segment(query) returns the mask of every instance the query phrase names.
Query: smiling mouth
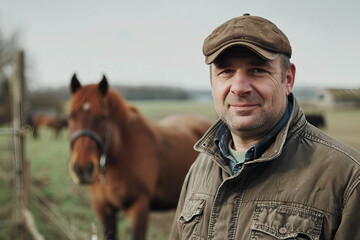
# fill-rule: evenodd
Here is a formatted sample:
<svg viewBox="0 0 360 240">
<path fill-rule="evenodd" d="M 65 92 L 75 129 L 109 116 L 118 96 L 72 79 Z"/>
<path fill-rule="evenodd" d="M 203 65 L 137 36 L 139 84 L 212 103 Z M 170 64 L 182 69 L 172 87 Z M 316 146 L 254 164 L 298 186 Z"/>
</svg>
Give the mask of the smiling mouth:
<svg viewBox="0 0 360 240">
<path fill-rule="evenodd" d="M 250 111 L 255 109 L 260 105 L 256 104 L 230 104 L 230 108 L 232 108 L 237 111 Z"/>
</svg>

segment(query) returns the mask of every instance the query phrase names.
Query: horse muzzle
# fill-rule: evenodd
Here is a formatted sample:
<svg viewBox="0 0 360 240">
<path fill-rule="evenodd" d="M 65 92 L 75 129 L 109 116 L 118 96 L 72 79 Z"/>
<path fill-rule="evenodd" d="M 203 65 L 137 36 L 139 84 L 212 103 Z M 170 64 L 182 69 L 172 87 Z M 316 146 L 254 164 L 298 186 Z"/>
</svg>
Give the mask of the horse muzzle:
<svg viewBox="0 0 360 240">
<path fill-rule="evenodd" d="M 95 182 L 95 178 L 98 174 L 98 166 L 93 162 L 95 161 L 88 161 L 88 163 L 80 165 L 76 160 L 72 159 L 70 162 L 69 167 L 70 174 L 74 183 L 79 184 L 92 184 Z"/>
<path fill-rule="evenodd" d="M 76 163 L 73 165 L 74 171 L 79 180 L 79 183 L 82 184 L 92 184 L 94 181 L 93 175 L 94 169 L 94 164 L 92 163 L 90 163 L 84 168 L 83 169 L 79 167 L 80 166 Z"/>
<path fill-rule="evenodd" d="M 93 131 L 89 129 L 80 129 L 75 132 L 71 135 L 70 144 L 72 152 L 72 159 L 70 163 L 70 174 L 72 178 L 75 183 L 84 184 L 92 184 L 95 180 L 95 176 L 99 176 L 102 182 L 104 182 L 104 178 L 106 158 L 106 152 L 111 133 L 111 128 L 108 124 L 105 140 L 105 142 L 103 142 L 101 137 Z M 92 140 L 96 143 L 97 148 L 100 152 L 100 157 L 96 157 L 92 154 L 87 153 L 83 153 L 83 149 L 82 151 L 81 164 L 79 164 L 79 160 L 80 153 L 75 150 L 75 141 L 82 137 L 87 137 Z M 102 173 L 99 175 L 99 169 Z"/>
</svg>

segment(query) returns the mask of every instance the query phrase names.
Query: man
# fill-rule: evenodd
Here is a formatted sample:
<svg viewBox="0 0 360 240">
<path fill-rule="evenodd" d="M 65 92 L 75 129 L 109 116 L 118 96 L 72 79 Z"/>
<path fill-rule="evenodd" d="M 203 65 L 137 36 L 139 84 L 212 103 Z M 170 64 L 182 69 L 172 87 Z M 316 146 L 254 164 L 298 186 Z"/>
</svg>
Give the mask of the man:
<svg viewBox="0 0 360 240">
<path fill-rule="evenodd" d="M 289 62 L 292 52 L 287 36 L 271 22 L 263 18 L 244 14 L 243 16 L 229 20 L 214 30 L 204 41 L 203 49 L 206 63 L 210 65 L 212 93 L 216 110 L 220 118 L 196 144 L 195 149 L 200 152 L 198 158 L 189 171 L 184 183 L 179 201 L 170 239 L 310 239 L 314 240 L 327 239 L 349 240 L 360 239 L 360 154 L 355 150 L 331 138 L 307 122 L 303 113 L 291 91 L 294 84 L 295 72 L 295 65 Z"/>
</svg>

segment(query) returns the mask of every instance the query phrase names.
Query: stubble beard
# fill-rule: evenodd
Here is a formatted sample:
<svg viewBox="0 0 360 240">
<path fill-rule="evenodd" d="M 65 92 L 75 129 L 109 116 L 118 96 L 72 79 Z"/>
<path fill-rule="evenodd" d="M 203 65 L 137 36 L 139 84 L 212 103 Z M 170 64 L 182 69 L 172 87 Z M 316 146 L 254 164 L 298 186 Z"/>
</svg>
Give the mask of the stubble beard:
<svg viewBox="0 0 360 240">
<path fill-rule="evenodd" d="M 260 130 L 266 128 L 265 126 L 268 125 L 268 120 L 265 118 L 260 116 L 267 116 L 263 113 L 258 113 L 256 118 L 250 119 L 245 119 L 251 117 L 249 116 L 235 116 L 233 115 L 228 118 L 229 119 L 223 118 L 222 119 L 227 125 L 231 130 L 238 132 L 250 133 L 253 132 L 253 133 L 260 132 Z"/>
</svg>

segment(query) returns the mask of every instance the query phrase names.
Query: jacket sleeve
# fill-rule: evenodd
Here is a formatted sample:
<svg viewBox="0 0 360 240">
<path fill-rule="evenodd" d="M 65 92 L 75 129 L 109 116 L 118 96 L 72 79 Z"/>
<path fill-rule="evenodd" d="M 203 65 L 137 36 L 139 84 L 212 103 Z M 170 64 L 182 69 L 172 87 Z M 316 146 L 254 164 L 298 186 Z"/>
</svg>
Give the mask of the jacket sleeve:
<svg viewBox="0 0 360 240">
<path fill-rule="evenodd" d="M 183 182 L 181 193 L 179 198 L 175 216 L 174 218 L 172 227 L 169 240 L 170 239 L 172 240 L 176 240 L 181 239 L 181 225 L 178 220 L 180 216 L 181 211 L 182 211 L 187 193 L 187 188 L 190 176 L 190 171 L 189 171 L 185 178 L 184 183 Z"/>
<path fill-rule="evenodd" d="M 359 225 L 360 217 L 360 176 L 355 181 L 356 184 L 350 195 L 345 203 L 341 218 L 341 222 L 337 231 L 335 235 L 334 240 L 353 239 L 360 239 L 360 229 Z"/>
</svg>

